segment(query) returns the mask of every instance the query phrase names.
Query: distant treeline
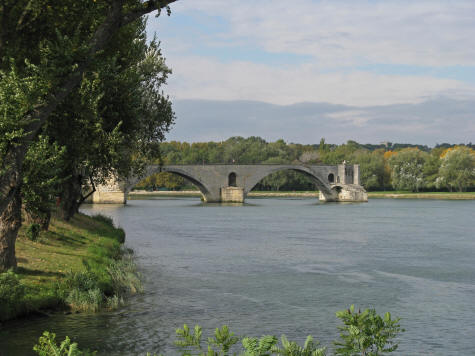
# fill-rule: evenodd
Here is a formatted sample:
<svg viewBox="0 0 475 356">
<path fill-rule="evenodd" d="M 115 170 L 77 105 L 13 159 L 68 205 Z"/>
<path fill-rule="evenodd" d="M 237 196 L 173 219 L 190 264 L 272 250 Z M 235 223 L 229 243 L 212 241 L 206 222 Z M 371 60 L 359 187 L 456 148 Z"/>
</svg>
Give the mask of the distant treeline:
<svg viewBox="0 0 475 356">
<path fill-rule="evenodd" d="M 304 144 L 287 143 L 283 140 L 268 142 L 259 137 L 232 137 L 225 141 L 219 142 L 190 143 L 173 141 L 160 144 L 161 158 L 163 164 L 316 164 L 338 164 L 344 161 L 350 164 L 360 164 L 361 183 L 368 190 L 400 190 L 419 191 L 423 190 L 462 191 L 475 190 L 475 147 L 471 144 L 450 145 L 446 143 L 437 145 L 433 148 L 423 145 L 402 144 L 386 142 L 378 145 L 362 144 L 352 141 L 339 145 L 329 144 L 322 138 L 319 144 L 303 145 Z M 303 174 L 292 171 L 280 171 L 265 178 L 253 189 L 258 190 L 316 190 L 314 182 Z M 148 177 L 137 185 L 136 189 L 171 189 L 175 190 L 191 188 L 190 184 L 180 177 L 169 173 L 163 173 Z"/>
</svg>

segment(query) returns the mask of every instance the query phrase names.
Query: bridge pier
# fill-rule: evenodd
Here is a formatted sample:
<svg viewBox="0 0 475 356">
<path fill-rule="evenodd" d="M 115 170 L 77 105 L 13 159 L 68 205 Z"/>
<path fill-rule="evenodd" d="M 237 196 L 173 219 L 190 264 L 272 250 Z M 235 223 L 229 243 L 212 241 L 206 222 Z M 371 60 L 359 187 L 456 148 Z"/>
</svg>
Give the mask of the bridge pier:
<svg viewBox="0 0 475 356">
<path fill-rule="evenodd" d="M 335 185 L 332 189 L 334 192 L 332 196 L 326 196 L 319 190 L 319 200 L 326 202 L 368 202 L 368 195 L 362 186 L 351 184 L 347 185 Z"/>
<path fill-rule="evenodd" d="M 119 183 L 116 178 L 111 177 L 105 184 L 100 184 L 96 186 L 96 190 L 88 200 L 87 203 L 100 204 L 126 204 L 127 198 L 127 192 L 123 184 Z"/>
<path fill-rule="evenodd" d="M 244 203 L 245 198 L 244 195 L 244 188 L 240 187 L 222 187 L 221 190 L 221 202 L 229 202 L 240 203 Z"/>
</svg>

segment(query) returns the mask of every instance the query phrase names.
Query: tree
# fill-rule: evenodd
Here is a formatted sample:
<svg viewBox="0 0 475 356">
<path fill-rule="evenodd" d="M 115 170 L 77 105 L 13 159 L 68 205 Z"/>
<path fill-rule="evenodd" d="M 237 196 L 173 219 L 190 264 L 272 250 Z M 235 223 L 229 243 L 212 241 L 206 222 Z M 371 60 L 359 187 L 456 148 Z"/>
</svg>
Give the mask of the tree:
<svg viewBox="0 0 475 356">
<path fill-rule="evenodd" d="M 437 179 L 436 183 L 438 187 L 446 187 L 451 191 L 455 189 L 461 192 L 467 189 L 466 188 L 475 184 L 475 152 L 470 148 L 462 146 L 456 146 L 458 147 L 450 148 L 443 152 L 439 172 L 439 176 Z"/>
<path fill-rule="evenodd" d="M 428 154 L 416 148 L 408 148 L 400 151 L 390 157 L 389 161 L 389 165 L 391 169 L 391 174 L 392 184 L 395 189 L 404 190 L 410 190 L 417 193 L 424 184 L 424 179 L 423 170 L 424 164 L 427 158 Z"/>
<path fill-rule="evenodd" d="M 440 155 L 435 148 L 428 157 L 424 164 L 423 169 L 423 174 L 425 178 L 425 184 L 427 188 L 432 189 L 437 187 L 436 181 L 439 175 L 439 171 L 441 163 Z"/>
<path fill-rule="evenodd" d="M 23 180 L 23 169 L 25 158 L 29 148 L 52 115 L 64 101 L 83 81 L 84 75 L 108 46 L 112 38 L 122 28 L 138 20 L 147 13 L 165 8 L 169 11 L 168 5 L 177 0 L 151 0 L 143 2 L 138 0 L 118 0 L 112 1 L 100 0 L 92 2 L 74 1 L 57 2 L 45 0 L 34 1 L 20 0 L 5 0 L 0 5 L 0 54 L 0 109 L 2 113 L 0 129 L 0 271 L 16 265 L 14 248 L 17 232 L 21 224 L 21 187 Z"/>
<path fill-rule="evenodd" d="M 64 170 L 64 179 L 61 195 L 61 216 L 67 220 L 73 216 L 87 196 L 83 194 L 82 187 L 86 184 L 94 188 L 97 183 L 105 183 L 111 175 L 125 179 L 131 174 L 140 175 L 146 164 L 158 155 L 157 146 L 175 118 L 169 99 L 161 93 L 161 86 L 165 84 L 170 70 L 165 64 L 156 40 L 146 43 L 145 22 L 136 22 L 121 30 L 120 36 L 115 36 L 105 55 L 100 57 L 91 71 L 86 72 L 81 87 L 72 92 L 67 102 L 58 107 L 46 127 L 47 133 L 62 145 L 67 147 L 67 163 Z M 72 129 L 76 134 L 70 135 Z"/>
<path fill-rule="evenodd" d="M 361 184 L 368 190 L 374 190 L 379 189 L 384 187 L 384 175 L 385 173 L 383 152 L 380 150 L 370 152 L 359 150 L 353 154 L 352 160 L 360 165 L 360 176 Z"/>
</svg>

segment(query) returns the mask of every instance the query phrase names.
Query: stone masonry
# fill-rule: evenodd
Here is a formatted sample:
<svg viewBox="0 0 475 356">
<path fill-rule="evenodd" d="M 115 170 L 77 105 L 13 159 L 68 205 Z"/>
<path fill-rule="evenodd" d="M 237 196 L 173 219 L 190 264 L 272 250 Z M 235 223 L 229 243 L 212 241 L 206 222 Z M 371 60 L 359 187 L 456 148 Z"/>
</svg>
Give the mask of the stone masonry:
<svg viewBox="0 0 475 356">
<path fill-rule="evenodd" d="M 112 181 L 107 186 L 98 186 L 92 198 L 93 203 L 126 203 L 126 195 L 141 179 L 152 174 L 162 172 L 170 172 L 183 177 L 190 181 L 202 192 L 204 202 L 244 202 L 247 195 L 256 184 L 270 174 L 284 170 L 292 170 L 300 172 L 306 175 L 314 181 L 320 192 L 320 201 L 367 201 L 367 194 L 359 181 L 359 165 L 351 165 L 345 164 L 331 166 L 327 165 L 208 165 L 149 165 L 143 177 L 134 177 L 128 181 L 119 183 Z"/>
</svg>

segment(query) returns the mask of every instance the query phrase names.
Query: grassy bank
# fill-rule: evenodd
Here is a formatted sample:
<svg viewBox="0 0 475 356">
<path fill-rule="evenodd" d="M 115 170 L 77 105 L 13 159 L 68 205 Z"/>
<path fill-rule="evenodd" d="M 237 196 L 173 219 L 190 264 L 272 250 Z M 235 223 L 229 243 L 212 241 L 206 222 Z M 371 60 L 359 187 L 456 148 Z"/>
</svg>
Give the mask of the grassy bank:
<svg viewBox="0 0 475 356">
<path fill-rule="evenodd" d="M 37 241 L 27 239 L 25 226 L 20 232 L 17 241 L 17 252 L 18 266 L 16 270 L 0 275 L 0 320 L 6 320 L 37 311 L 64 309 L 86 311 L 95 311 L 102 308 L 114 308 L 121 304 L 123 297 L 140 289 L 140 282 L 135 271 L 135 266 L 128 252 L 122 246 L 126 236 L 122 229 L 114 227 L 111 220 L 102 216 L 92 218 L 82 214 L 78 214 L 68 222 L 53 218 L 49 231 L 41 233 Z"/>
<path fill-rule="evenodd" d="M 459 200 L 468 200 L 475 199 L 475 192 L 422 192 L 416 193 L 404 191 L 378 191 L 374 192 L 368 192 L 368 198 L 385 198 L 408 199 L 436 199 Z"/>
</svg>

